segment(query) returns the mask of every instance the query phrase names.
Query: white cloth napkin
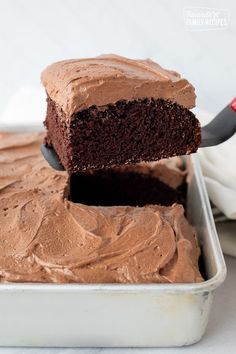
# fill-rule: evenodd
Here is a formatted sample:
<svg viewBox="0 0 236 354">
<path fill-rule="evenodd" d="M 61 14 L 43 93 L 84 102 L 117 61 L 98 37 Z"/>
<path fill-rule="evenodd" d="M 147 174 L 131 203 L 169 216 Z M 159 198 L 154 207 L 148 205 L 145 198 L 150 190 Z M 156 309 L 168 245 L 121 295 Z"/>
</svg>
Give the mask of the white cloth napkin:
<svg viewBox="0 0 236 354">
<path fill-rule="evenodd" d="M 236 164 L 235 160 L 236 148 L 236 136 L 234 136 L 224 143 L 218 146 L 200 149 L 198 153 L 200 159 L 201 165 L 205 180 L 209 196 L 211 200 L 218 208 L 222 212 L 230 219 L 236 219 Z"/>
<path fill-rule="evenodd" d="M 215 220 L 220 220 L 216 224 L 221 244 L 224 253 L 236 257 L 236 165 L 235 161 L 236 149 L 236 134 L 232 138 L 220 145 L 213 147 L 199 149 L 198 153 L 208 193 L 209 197 L 212 202 L 222 214 L 226 216 L 226 218 L 218 214 Z M 208 123 L 213 117 L 213 115 L 203 111 L 196 110 L 196 114 L 203 125 Z"/>
</svg>

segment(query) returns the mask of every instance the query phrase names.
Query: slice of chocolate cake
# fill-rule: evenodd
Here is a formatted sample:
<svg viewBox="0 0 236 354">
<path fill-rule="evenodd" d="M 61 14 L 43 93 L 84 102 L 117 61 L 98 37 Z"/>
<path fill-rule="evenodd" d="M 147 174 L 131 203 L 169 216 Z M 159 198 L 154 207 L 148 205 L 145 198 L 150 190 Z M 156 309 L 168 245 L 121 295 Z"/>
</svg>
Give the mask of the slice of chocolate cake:
<svg viewBox="0 0 236 354">
<path fill-rule="evenodd" d="M 151 161 L 172 156 L 188 154 L 196 151 L 201 141 L 200 125 L 193 113 L 188 110 L 195 106 L 195 95 L 193 86 L 185 79 L 175 72 L 164 69 L 150 60 L 132 60 L 114 55 L 105 55 L 92 59 L 70 60 L 58 62 L 45 69 L 42 74 L 42 80 L 48 96 L 48 103 L 46 121 L 47 132 L 46 143 L 54 148 L 58 155 L 62 164 L 69 173 L 90 169 L 94 169 L 143 161 Z"/>
</svg>

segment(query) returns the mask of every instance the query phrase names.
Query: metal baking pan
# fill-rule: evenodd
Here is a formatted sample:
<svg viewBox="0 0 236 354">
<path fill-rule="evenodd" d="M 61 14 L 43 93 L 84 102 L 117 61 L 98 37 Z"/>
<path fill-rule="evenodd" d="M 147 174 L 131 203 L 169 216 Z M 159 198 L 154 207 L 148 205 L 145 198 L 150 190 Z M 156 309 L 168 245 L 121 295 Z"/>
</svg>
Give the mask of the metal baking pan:
<svg viewBox="0 0 236 354">
<path fill-rule="evenodd" d="M 91 285 L 81 284 L 40 284 L 18 283 L 0 284 L 0 346 L 81 347 L 145 347 L 183 346 L 192 344 L 200 340 L 204 333 L 207 325 L 215 290 L 222 284 L 226 275 L 226 268 L 218 239 L 210 206 L 197 155 L 193 154 L 190 159 L 188 194 L 187 198 L 188 212 L 188 219 L 197 229 L 202 250 L 202 257 L 205 271 L 206 281 L 196 284 L 142 284 L 136 285 L 102 284 Z M 26 128 L 19 129 L 0 126 L 0 130 L 26 130 Z M 27 126 L 27 131 L 32 129 Z"/>
</svg>

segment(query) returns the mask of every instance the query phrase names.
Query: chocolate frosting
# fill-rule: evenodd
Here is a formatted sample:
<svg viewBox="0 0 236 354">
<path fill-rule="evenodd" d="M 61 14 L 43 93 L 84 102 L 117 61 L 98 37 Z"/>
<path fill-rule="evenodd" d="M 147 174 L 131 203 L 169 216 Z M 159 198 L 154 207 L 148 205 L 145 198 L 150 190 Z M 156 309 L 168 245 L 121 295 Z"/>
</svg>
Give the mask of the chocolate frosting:
<svg viewBox="0 0 236 354">
<path fill-rule="evenodd" d="M 95 58 L 66 60 L 55 63 L 49 66 L 42 72 L 41 79 L 49 97 L 59 105 L 66 114 L 68 124 L 72 117 L 73 113 L 86 109 L 94 105 L 101 107 L 122 100 L 131 100 L 147 98 L 161 98 L 170 100 L 188 108 L 194 107 L 196 98 L 193 87 L 189 82 L 174 71 L 164 69 L 159 65 L 149 59 L 145 60 L 133 60 L 116 55 L 102 55 Z"/>
<path fill-rule="evenodd" d="M 125 165 L 113 168 L 114 170 L 126 172 L 134 172 L 151 176 L 157 178 L 169 186 L 175 189 L 182 185 L 184 183 L 186 176 L 186 171 L 183 165 L 183 161 L 180 157 L 176 156 L 171 158 L 150 162 L 143 162 L 133 165 Z"/>
<path fill-rule="evenodd" d="M 163 207 L 155 205 L 140 208 L 125 206 L 104 207 L 75 204 L 67 200 L 68 178 L 66 172 L 58 172 L 50 168 L 44 160 L 39 151 L 39 146 L 44 136 L 40 133 L 16 134 L 12 133 L 0 133 L 0 223 L 1 227 L 0 240 L 0 282 L 47 282 L 64 283 L 68 282 L 91 283 L 131 283 L 176 282 L 199 282 L 203 280 L 198 269 L 199 249 L 195 231 L 188 223 L 184 216 L 183 208 L 176 204 L 170 207 Z"/>
</svg>

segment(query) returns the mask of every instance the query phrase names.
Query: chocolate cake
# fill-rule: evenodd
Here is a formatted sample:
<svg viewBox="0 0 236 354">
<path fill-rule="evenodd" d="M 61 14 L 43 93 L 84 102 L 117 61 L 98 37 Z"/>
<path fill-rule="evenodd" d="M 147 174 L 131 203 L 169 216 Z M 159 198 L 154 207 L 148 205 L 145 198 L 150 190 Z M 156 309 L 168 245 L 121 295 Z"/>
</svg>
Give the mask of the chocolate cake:
<svg viewBox="0 0 236 354">
<path fill-rule="evenodd" d="M 88 205 L 99 205 L 108 206 L 119 205 L 144 206 L 147 204 L 157 204 L 167 206 L 177 203 L 185 205 L 185 199 L 182 190 L 176 189 L 171 187 L 159 180 L 159 178 L 146 174 L 130 170 L 129 171 L 114 169 L 97 170 L 88 172 L 82 172 L 71 175 L 71 195 L 70 197 L 73 202 L 79 202 Z"/>
<path fill-rule="evenodd" d="M 187 174 L 186 167 L 182 158 L 176 156 L 172 158 L 159 160 L 159 161 L 148 162 L 144 162 L 136 164 L 130 165 L 125 165 L 113 168 L 112 171 L 125 172 L 134 172 L 140 174 L 148 175 L 150 177 L 157 178 L 164 183 L 170 187 L 174 189 L 181 188 L 185 183 L 186 176 Z"/>
<path fill-rule="evenodd" d="M 56 151 L 62 164 L 70 174 L 89 169 L 101 169 L 101 168 L 145 161 L 151 161 L 172 156 L 188 154 L 196 151 L 201 141 L 201 134 L 199 122 L 190 110 L 195 104 L 195 95 L 193 86 L 174 71 L 167 70 L 150 60 L 133 60 L 114 55 L 106 55 L 90 59 L 67 60 L 55 63 L 44 70 L 42 74 L 42 81 L 47 93 L 47 113 L 45 123 L 47 130 L 46 143 Z"/>
<path fill-rule="evenodd" d="M 59 172 L 50 168 L 40 153 L 39 147 L 45 135 L 39 133 L 20 134 L 0 132 L 0 148 L 1 152 L 0 165 L 0 282 L 93 283 L 187 283 L 204 281 L 198 269 L 198 260 L 200 251 L 195 230 L 189 224 L 184 215 L 184 208 L 176 203 L 170 206 L 146 205 L 141 207 L 131 206 L 112 206 L 86 205 L 82 203 L 74 203 L 68 199 L 70 193 L 69 183 L 70 179 L 67 172 Z M 152 172 L 153 180 L 158 167 L 142 165 L 137 168 L 147 172 L 141 173 L 129 166 L 129 172 L 148 176 L 148 170 Z M 164 175 L 162 170 L 162 183 L 164 184 Z M 174 179 L 167 178 L 173 184 Z M 178 168 L 173 172 L 178 175 Z M 180 170 L 179 177 L 183 174 Z M 158 188 L 164 185 L 158 184 Z"/>
</svg>

